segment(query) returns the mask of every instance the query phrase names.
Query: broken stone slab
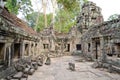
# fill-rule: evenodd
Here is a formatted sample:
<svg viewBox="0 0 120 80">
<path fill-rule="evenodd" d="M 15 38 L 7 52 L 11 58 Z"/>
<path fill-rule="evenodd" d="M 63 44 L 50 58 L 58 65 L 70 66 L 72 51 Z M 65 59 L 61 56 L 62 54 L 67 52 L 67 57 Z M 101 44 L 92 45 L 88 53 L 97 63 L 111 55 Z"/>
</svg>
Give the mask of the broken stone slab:
<svg viewBox="0 0 120 80">
<path fill-rule="evenodd" d="M 33 65 L 30 65 L 26 64 L 26 67 L 23 72 L 26 74 L 32 75 L 35 71 L 35 69 Z"/>
<path fill-rule="evenodd" d="M 102 62 L 99 62 L 97 61 L 93 63 L 92 66 L 94 68 L 101 68 L 102 66 Z"/>
<path fill-rule="evenodd" d="M 75 71 L 75 63 L 68 63 L 69 67 L 69 68 L 71 71 Z"/>
<path fill-rule="evenodd" d="M 38 57 L 36 60 L 36 61 L 38 65 L 41 64 L 39 65 L 43 64 L 43 58 L 42 57 Z"/>
<path fill-rule="evenodd" d="M 35 70 L 39 69 L 38 68 L 37 62 L 33 62 L 31 63 Z"/>
<path fill-rule="evenodd" d="M 50 57 L 47 57 L 45 64 L 48 65 L 52 64 L 51 63 L 51 61 Z"/>
<path fill-rule="evenodd" d="M 120 67 L 114 66 L 112 64 L 111 69 L 111 71 L 114 72 L 120 73 Z"/>
<path fill-rule="evenodd" d="M 30 75 L 32 75 L 35 71 L 35 69 L 31 68 L 28 73 Z"/>
<path fill-rule="evenodd" d="M 23 75 L 23 72 L 19 72 L 17 73 L 11 78 L 16 79 L 21 79 Z"/>
<path fill-rule="evenodd" d="M 12 78 L 12 76 L 8 76 L 4 79 L 7 80 L 11 80 Z"/>
<path fill-rule="evenodd" d="M 23 71 L 24 69 L 24 65 L 20 64 L 15 64 L 15 66 L 14 66 L 17 71 L 20 72 L 18 71 Z"/>
<path fill-rule="evenodd" d="M 26 74 L 28 74 L 28 73 L 30 69 L 31 68 L 25 68 L 23 72 Z"/>
<path fill-rule="evenodd" d="M 43 65 L 43 61 L 38 60 L 37 62 L 38 66 L 42 66 Z"/>
<path fill-rule="evenodd" d="M 108 63 L 103 63 L 102 66 L 103 68 L 107 68 L 108 69 L 111 65 Z"/>
</svg>

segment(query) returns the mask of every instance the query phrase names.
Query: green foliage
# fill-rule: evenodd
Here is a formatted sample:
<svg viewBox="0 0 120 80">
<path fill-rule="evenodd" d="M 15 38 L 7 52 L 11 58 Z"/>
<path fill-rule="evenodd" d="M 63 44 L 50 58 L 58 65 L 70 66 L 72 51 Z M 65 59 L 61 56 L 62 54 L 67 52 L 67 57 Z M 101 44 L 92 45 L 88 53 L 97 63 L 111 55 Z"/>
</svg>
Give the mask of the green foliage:
<svg viewBox="0 0 120 80">
<path fill-rule="evenodd" d="M 59 11 L 57 13 L 55 23 L 55 29 L 59 31 L 60 32 L 68 32 L 71 27 L 75 25 L 76 21 L 75 17 L 76 19 L 76 17 L 80 12 L 80 6 L 81 8 L 80 1 L 82 0 L 57 0 L 58 4 Z M 86 2 L 88 0 L 83 0 L 83 2 Z"/>
<path fill-rule="evenodd" d="M 117 19 L 119 16 L 119 14 L 115 14 L 111 15 L 108 19 L 109 21 L 115 19 Z"/>
<path fill-rule="evenodd" d="M 87 2 L 89 0 L 84 0 L 82 1 Z"/>
<path fill-rule="evenodd" d="M 15 0 L 7 0 L 7 2 L 5 6 L 7 7 L 9 11 L 13 13 L 18 14 L 18 11 L 20 7 L 20 5 L 17 5 L 17 1 Z"/>
<path fill-rule="evenodd" d="M 38 31 L 36 32 L 38 32 L 42 30 L 43 30 L 44 26 L 45 28 L 44 20 L 45 22 L 44 15 L 43 13 L 34 12 L 30 14 L 29 14 L 25 17 L 27 17 L 27 19 L 29 26 L 30 26 L 36 30 Z M 52 20 L 51 21 L 52 17 L 52 14 L 48 14 L 46 15 L 47 17 L 47 25 L 49 26 L 50 25 Z M 37 19 L 38 17 L 38 22 L 36 21 Z M 39 15 L 38 16 L 38 14 L 39 14 Z"/>
<path fill-rule="evenodd" d="M 75 9 L 78 10 L 80 5 L 80 4 L 79 0 L 57 0 L 59 7 L 60 8 L 65 9 L 63 10 L 74 11 Z"/>
<path fill-rule="evenodd" d="M 75 18 L 80 12 L 80 6 L 81 8 L 80 1 L 82 0 L 57 0 L 58 8 L 59 9 L 56 14 L 55 19 L 55 21 L 54 26 L 55 24 L 55 29 L 59 31 L 60 32 L 68 32 L 71 27 L 75 25 L 76 21 Z M 32 6 L 31 4 L 31 0 L 7 0 L 7 2 L 6 6 L 10 12 L 15 13 L 13 14 L 18 14 L 19 12 L 23 12 L 22 13 L 25 17 L 29 25 L 30 26 L 39 32 L 40 31 L 45 27 L 44 24 L 45 24 L 44 20 L 45 22 L 44 14 L 42 13 L 41 12 L 39 16 L 38 13 L 39 12 L 33 12 Z M 52 14 L 47 14 L 47 24 L 49 27 L 52 21 Z M 85 2 L 88 0 L 83 0 L 81 1 Z M 36 21 L 38 18 L 38 22 Z M 18 2 L 19 1 L 21 2 Z"/>
<path fill-rule="evenodd" d="M 55 22 L 55 29 L 59 31 L 60 32 L 68 32 L 70 28 L 74 25 L 75 25 L 75 18 L 73 17 L 75 17 L 74 13 L 68 11 L 62 10 L 60 10 L 60 11 L 57 15 Z"/>
<path fill-rule="evenodd" d="M 22 0 L 20 9 L 18 10 L 22 12 L 25 17 L 26 15 L 33 12 L 31 1 L 32 0 Z M 27 20 L 27 17 L 26 18 Z"/>
<path fill-rule="evenodd" d="M 9 11 L 15 14 L 18 14 L 20 11 L 24 14 L 22 15 L 26 15 L 32 11 L 32 9 L 31 0 L 7 0 L 7 2 L 5 6 L 7 7 Z"/>
</svg>

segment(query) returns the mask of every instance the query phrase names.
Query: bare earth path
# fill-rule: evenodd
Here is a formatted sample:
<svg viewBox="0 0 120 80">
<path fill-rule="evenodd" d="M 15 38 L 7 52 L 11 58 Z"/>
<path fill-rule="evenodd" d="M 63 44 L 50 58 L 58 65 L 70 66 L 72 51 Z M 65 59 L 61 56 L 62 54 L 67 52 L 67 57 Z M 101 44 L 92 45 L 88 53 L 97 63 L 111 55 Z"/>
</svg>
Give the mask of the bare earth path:
<svg viewBox="0 0 120 80">
<path fill-rule="evenodd" d="M 109 73 L 106 71 L 101 70 L 97 69 L 93 69 L 91 66 L 92 62 L 76 62 L 75 60 L 79 58 L 77 57 L 69 56 L 66 56 L 58 58 L 53 58 L 52 60 L 52 64 L 50 65 L 43 65 L 43 66 L 38 68 L 38 69 L 33 75 L 28 77 L 28 80 L 120 80 L 120 76 L 119 74 Z M 72 71 L 68 70 L 68 63 L 70 62 L 74 62 L 76 66 L 76 71 Z"/>
</svg>

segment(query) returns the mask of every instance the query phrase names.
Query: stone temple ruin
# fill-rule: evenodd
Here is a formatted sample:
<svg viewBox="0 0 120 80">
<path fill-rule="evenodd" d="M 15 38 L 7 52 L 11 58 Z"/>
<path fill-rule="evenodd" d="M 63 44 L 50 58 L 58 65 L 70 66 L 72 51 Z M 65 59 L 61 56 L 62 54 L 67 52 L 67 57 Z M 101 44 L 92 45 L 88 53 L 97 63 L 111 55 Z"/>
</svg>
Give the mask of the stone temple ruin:
<svg viewBox="0 0 120 80">
<path fill-rule="evenodd" d="M 27 24 L 17 17 L 9 12 L 4 8 L 0 7 L 0 58 L 0 79 L 5 78 L 10 78 L 11 74 L 13 77 L 11 78 L 18 78 L 16 79 L 23 78 L 27 78 L 27 74 L 32 74 L 37 68 L 37 64 L 42 65 L 47 57 L 57 57 L 65 55 L 71 55 L 82 54 L 82 56 L 86 57 L 87 60 L 92 60 L 97 62 L 92 66 L 96 68 L 99 67 L 103 67 L 109 69 L 110 72 L 115 71 L 120 72 L 120 23 L 120 19 L 117 19 L 109 21 L 104 21 L 101 12 L 101 8 L 97 6 L 96 5 L 95 3 L 91 2 L 87 2 L 82 6 L 82 10 L 80 14 L 79 14 L 77 18 L 77 22 L 76 26 L 72 27 L 69 32 L 70 33 L 59 33 L 55 31 L 53 27 L 46 28 L 42 31 L 39 33 L 35 32 L 32 28 L 28 27 Z M 18 70 L 17 72 L 15 66 L 19 66 Z M 15 75 L 18 71 L 19 73 L 20 74 Z"/>
<path fill-rule="evenodd" d="M 82 34 L 81 40 L 82 52 L 85 56 L 85 57 L 96 61 L 97 59 L 98 63 L 97 66 L 93 66 L 96 67 L 105 67 L 109 69 L 111 72 L 111 70 L 115 70 L 119 72 L 120 72 L 120 47 L 119 43 L 120 43 L 119 37 L 120 33 L 120 19 L 117 19 L 109 21 L 103 21 L 103 18 L 100 12 L 101 9 L 98 7 L 92 2 L 87 2 L 89 3 L 84 4 L 82 8 L 83 8 L 81 13 L 78 18 L 77 25 L 81 30 L 81 36 Z"/>
</svg>

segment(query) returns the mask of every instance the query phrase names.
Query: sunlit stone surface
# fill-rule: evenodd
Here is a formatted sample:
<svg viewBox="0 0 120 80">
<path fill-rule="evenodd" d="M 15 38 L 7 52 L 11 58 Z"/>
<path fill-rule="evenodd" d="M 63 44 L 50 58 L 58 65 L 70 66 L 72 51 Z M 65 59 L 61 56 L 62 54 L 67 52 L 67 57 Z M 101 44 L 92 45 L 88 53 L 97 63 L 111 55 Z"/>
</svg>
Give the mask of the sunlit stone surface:
<svg viewBox="0 0 120 80">
<path fill-rule="evenodd" d="M 94 69 L 90 66 L 94 63 L 90 62 L 80 62 L 74 61 L 78 59 L 78 57 L 66 56 L 58 58 L 53 58 L 52 61 L 51 65 L 43 65 L 43 66 L 38 68 L 38 69 L 33 75 L 28 77 L 28 80 L 120 80 L 120 75 L 118 74 L 110 73 L 105 70 L 101 69 Z M 68 64 L 70 62 L 71 62 L 75 63 L 76 67 L 75 65 L 76 71 L 72 71 L 67 68 L 69 67 Z"/>
</svg>

